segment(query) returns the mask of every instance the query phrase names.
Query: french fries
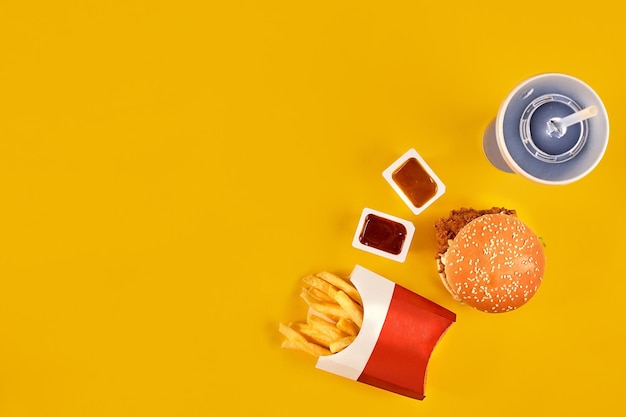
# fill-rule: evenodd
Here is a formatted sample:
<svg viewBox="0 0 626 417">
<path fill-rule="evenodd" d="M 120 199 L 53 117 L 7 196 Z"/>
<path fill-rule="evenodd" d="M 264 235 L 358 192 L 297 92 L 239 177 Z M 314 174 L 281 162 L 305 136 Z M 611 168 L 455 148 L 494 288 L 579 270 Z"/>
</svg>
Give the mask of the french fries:
<svg viewBox="0 0 626 417">
<path fill-rule="evenodd" d="M 342 350 L 350 344 L 355 338 L 355 336 L 347 336 L 340 339 L 331 342 L 330 347 L 329 346 L 331 352 L 334 353 L 338 352 Z"/>
<path fill-rule="evenodd" d="M 345 310 L 351 320 L 360 328 L 362 325 L 363 315 L 363 311 L 362 307 L 358 304 L 344 292 L 340 290 L 336 293 L 335 299 L 340 306 Z"/>
<path fill-rule="evenodd" d="M 358 333 L 360 329 L 360 327 L 355 323 L 349 319 L 343 318 L 342 318 L 337 321 L 336 326 L 339 329 L 345 333 L 352 336 L 356 336 Z"/>
<path fill-rule="evenodd" d="M 311 309 L 306 321 L 291 322 L 288 326 L 280 322 L 279 331 L 285 338 L 281 346 L 284 348 L 300 350 L 315 356 L 324 356 L 339 352 L 349 345 L 356 337 L 360 330 L 363 320 L 363 312 L 362 301 L 358 292 L 350 281 L 328 272 L 322 272 L 307 276 L 302 279 L 304 286 L 300 295 Z"/>
<path fill-rule="evenodd" d="M 326 281 L 330 284 L 343 291 L 351 297 L 355 301 L 362 306 L 362 301 L 358 292 L 354 286 L 348 281 L 341 278 L 336 275 L 329 272 L 323 272 L 317 274 L 318 277 Z"/>
</svg>

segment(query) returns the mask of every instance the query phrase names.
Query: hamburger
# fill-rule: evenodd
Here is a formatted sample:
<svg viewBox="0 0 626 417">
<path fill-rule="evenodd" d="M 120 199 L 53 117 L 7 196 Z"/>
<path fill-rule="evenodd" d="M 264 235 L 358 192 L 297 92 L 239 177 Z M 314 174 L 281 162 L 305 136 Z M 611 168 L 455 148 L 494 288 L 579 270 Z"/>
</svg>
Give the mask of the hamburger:
<svg viewBox="0 0 626 417">
<path fill-rule="evenodd" d="M 529 301 L 537 291 L 542 281 L 545 268 L 545 256 L 542 243 L 536 234 L 518 218 L 515 210 L 497 207 L 485 210 L 478 210 L 465 208 L 451 211 L 449 218 L 442 218 L 435 222 L 438 247 L 436 257 L 439 275 L 445 287 L 455 299 L 484 312 L 499 313 L 515 310 Z"/>
</svg>

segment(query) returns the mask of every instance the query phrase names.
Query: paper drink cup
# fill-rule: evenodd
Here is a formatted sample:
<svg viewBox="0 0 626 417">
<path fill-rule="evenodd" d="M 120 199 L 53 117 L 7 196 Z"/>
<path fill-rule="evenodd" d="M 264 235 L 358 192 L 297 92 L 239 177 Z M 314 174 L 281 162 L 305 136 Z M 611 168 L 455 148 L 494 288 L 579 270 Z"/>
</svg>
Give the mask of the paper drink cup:
<svg viewBox="0 0 626 417">
<path fill-rule="evenodd" d="M 363 302 L 364 312 L 363 324 L 357 338 L 342 351 L 332 355 L 319 357 L 315 367 L 341 376 L 409 397 L 421 400 L 425 398 L 424 391 L 427 365 L 434 347 L 452 323 L 456 321 L 456 314 L 425 298 L 357 264 L 351 274 L 350 279 L 360 293 Z"/>
<path fill-rule="evenodd" d="M 495 167 L 503 171 L 519 174 L 533 181 L 544 184 L 563 185 L 579 180 L 592 171 L 601 160 L 607 147 L 609 135 L 609 123 L 606 109 L 601 99 L 592 88 L 582 81 L 569 75 L 554 73 L 538 75 L 525 80 L 517 85 L 502 103 L 495 119 L 486 128 L 483 138 L 483 148 L 485 156 Z M 555 120 L 561 120 L 576 113 L 594 109 L 594 116 L 575 123 L 559 132 L 550 123 Z"/>
</svg>

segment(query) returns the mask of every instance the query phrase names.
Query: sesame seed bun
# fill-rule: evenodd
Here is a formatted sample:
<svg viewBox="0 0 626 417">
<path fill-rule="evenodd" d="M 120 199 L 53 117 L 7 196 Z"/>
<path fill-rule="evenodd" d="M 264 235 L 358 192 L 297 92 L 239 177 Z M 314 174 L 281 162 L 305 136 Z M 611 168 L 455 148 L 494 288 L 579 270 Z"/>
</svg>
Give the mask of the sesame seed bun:
<svg viewBox="0 0 626 417">
<path fill-rule="evenodd" d="M 536 234 L 517 217 L 505 214 L 486 214 L 473 220 L 463 227 L 450 243 L 448 249 L 439 259 L 442 282 L 455 299 L 484 312 L 495 313 L 507 312 L 519 308 L 531 299 L 541 284 L 545 268 L 545 256 L 542 244 Z"/>
</svg>

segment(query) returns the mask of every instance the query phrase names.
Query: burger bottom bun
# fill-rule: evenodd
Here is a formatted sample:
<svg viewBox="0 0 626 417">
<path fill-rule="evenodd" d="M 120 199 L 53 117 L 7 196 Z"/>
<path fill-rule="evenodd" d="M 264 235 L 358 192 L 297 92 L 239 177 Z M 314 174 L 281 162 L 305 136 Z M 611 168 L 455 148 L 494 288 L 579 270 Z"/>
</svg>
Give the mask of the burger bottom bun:
<svg viewBox="0 0 626 417">
<path fill-rule="evenodd" d="M 461 302 L 462 298 L 457 295 L 454 291 L 451 286 L 448 282 L 446 277 L 445 272 L 439 272 L 439 275 L 440 278 L 443 284 L 446 289 L 451 295 L 455 300 Z M 444 263 L 445 259 L 445 254 L 443 254 L 437 259 L 437 263 L 438 269 L 440 271 L 444 271 L 445 267 Z"/>
</svg>

